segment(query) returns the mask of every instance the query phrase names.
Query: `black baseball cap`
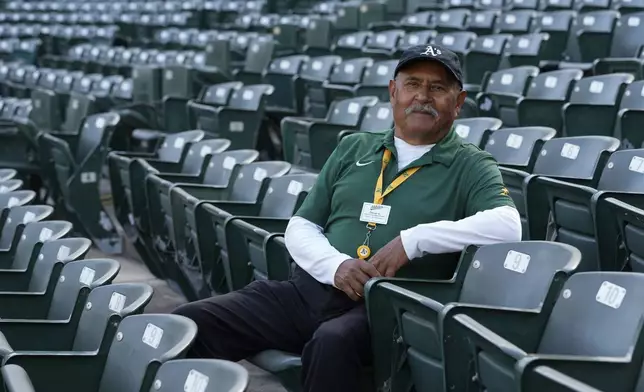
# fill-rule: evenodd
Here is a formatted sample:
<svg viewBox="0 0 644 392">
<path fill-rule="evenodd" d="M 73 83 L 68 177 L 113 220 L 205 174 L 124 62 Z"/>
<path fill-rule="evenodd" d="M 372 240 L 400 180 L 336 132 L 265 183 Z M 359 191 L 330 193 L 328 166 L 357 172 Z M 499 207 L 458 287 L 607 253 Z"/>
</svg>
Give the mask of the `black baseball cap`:
<svg viewBox="0 0 644 392">
<path fill-rule="evenodd" d="M 394 73 L 394 78 L 403 67 L 413 62 L 420 61 L 436 61 L 442 64 L 455 77 L 462 88 L 463 86 L 463 79 L 460 61 L 456 54 L 440 45 L 416 45 L 404 50 L 396 67 Z"/>
</svg>

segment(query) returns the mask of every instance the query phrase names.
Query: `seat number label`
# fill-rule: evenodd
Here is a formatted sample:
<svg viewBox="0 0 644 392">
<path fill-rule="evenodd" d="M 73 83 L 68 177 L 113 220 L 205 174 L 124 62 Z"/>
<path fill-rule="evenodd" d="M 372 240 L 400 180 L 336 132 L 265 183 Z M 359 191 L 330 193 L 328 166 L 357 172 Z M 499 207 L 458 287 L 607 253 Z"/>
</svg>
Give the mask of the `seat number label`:
<svg viewBox="0 0 644 392">
<path fill-rule="evenodd" d="M 522 274 L 526 272 L 530 261 L 531 257 L 530 255 L 519 252 L 512 250 L 510 250 L 507 255 L 504 262 L 504 268 Z"/>
<path fill-rule="evenodd" d="M 604 281 L 600 287 L 597 293 L 596 298 L 597 302 L 613 308 L 618 309 L 621 305 L 625 297 L 626 293 L 626 289 L 622 287 L 607 281 Z"/>
<path fill-rule="evenodd" d="M 155 349 L 157 349 L 161 341 L 164 331 L 160 328 L 154 324 L 148 323 L 145 330 L 142 338 L 142 342 L 146 344 Z"/>
<path fill-rule="evenodd" d="M 108 306 L 109 310 L 116 312 L 120 312 L 124 309 L 127 298 L 126 296 L 115 291 L 112 295 Z"/>
<path fill-rule="evenodd" d="M 205 392 L 209 382 L 209 377 L 193 369 L 189 372 L 184 385 L 184 392 Z"/>
</svg>

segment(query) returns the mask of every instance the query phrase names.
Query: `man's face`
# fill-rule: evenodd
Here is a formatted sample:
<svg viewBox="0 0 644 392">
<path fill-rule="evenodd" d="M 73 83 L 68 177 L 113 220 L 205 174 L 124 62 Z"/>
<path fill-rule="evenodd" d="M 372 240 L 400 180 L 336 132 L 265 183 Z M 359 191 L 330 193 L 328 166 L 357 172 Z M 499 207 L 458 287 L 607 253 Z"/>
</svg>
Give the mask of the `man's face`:
<svg viewBox="0 0 644 392">
<path fill-rule="evenodd" d="M 445 67 L 436 61 L 418 61 L 407 66 L 399 72 L 395 80 L 390 81 L 389 85 L 390 99 L 393 109 L 395 125 L 401 130 L 404 135 L 417 140 L 429 140 L 433 143 L 441 139 L 445 132 L 447 132 L 458 115 L 467 94 L 459 89 L 458 84 Z"/>
</svg>

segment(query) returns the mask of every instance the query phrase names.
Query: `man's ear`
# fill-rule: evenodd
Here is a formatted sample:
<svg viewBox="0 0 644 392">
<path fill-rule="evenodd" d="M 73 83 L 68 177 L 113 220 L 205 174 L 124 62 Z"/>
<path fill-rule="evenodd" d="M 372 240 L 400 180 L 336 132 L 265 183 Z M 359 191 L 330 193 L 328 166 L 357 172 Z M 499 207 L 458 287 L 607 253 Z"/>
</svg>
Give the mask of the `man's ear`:
<svg viewBox="0 0 644 392">
<path fill-rule="evenodd" d="M 388 90 L 389 88 L 390 103 L 392 103 L 393 104 L 395 100 L 396 88 L 396 81 L 393 79 L 389 81 Z"/>
<path fill-rule="evenodd" d="M 467 96 L 467 92 L 463 90 L 461 90 L 458 95 L 457 97 L 455 111 L 455 118 L 459 117 L 460 111 L 464 103 Z"/>
</svg>

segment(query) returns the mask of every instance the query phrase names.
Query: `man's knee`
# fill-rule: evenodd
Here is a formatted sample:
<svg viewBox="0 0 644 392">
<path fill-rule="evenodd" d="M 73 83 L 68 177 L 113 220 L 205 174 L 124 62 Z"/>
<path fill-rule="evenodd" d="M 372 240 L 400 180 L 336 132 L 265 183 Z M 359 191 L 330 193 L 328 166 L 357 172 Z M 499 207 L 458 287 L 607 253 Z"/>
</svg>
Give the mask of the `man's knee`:
<svg viewBox="0 0 644 392">
<path fill-rule="evenodd" d="M 317 346 L 325 351 L 335 352 L 354 349 L 355 347 L 356 340 L 362 338 L 356 335 L 357 331 L 353 328 L 348 328 L 340 324 L 333 323 L 335 324 L 323 324 L 317 329 L 309 343 L 310 344 Z"/>
<path fill-rule="evenodd" d="M 197 302 L 192 302 L 180 305 L 171 312 L 173 314 L 180 315 L 191 319 L 196 322 L 200 318 L 204 311 L 203 307 L 200 302 L 202 301 L 195 301 Z"/>
</svg>

